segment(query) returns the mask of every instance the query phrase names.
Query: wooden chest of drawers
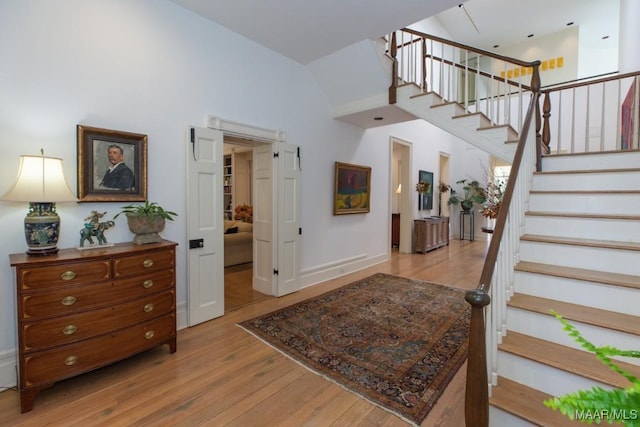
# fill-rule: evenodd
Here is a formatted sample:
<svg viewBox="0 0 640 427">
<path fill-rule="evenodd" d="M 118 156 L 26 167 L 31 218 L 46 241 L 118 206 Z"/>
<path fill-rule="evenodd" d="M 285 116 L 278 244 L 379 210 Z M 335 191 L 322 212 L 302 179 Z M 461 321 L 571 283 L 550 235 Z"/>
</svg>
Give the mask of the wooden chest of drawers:
<svg viewBox="0 0 640 427">
<path fill-rule="evenodd" d="M 123 243 L 110 248 L 81 251 L 74 249 L 62 249 L 56 255 L 41 257 L 29 257 L 24 254 L 10 254 L 11 265 L 15 267 L 17 287 L 18 383 L 22 413 L 31 410 L 35 398 L 40 391 L 58 381 L 101 367 L 159 345 L 168 344 L 171 353 L 176 352 L 175 251 L 176 243 L 165 241 L 156 244 L 142 245 Z"/>
</svg>

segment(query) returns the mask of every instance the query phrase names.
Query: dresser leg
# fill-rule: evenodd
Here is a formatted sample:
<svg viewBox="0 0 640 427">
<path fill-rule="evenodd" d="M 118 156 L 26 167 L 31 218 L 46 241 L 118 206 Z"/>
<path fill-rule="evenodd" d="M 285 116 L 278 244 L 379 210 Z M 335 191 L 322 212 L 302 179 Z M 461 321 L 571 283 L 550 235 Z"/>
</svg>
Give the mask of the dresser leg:
<svg viewBox="0 0 640 427">
<path fill-rule="evenodd" d="M 25 413 L 31 411 L 33 407 L 34 400 L 40 391 L 51 386 L 52 385 L 47 385 L 43 387 L 31 388 L 27 390 L 20 390 L 20 405 L 21 413 Z"/>
<path fill-rule="evenodd" d="M 177 349 L 177 338 L 175 335 L 171 340 L 167 341 L 168 346 L 169 344 L 170 352 L 171 354 L 175 353 Z"/>
</svg>

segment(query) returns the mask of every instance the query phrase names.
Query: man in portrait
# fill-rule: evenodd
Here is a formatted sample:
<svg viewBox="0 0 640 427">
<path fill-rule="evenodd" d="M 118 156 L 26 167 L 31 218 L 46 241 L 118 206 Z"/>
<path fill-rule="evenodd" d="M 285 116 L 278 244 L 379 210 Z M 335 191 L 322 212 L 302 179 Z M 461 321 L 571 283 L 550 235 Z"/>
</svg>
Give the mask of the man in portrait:
<svg viewBox="0 0 640 427">
<path fill-rule="evenodd" d="M 107 155 L 110 166 L 104 176 L 100 185 L 105 188 L 109 189 L 126 191 L 135 189 L 135 177 L 133 172 L 124 162 L 124 152 L 121 146 L 113 144 L 108 146 L 107 151 Z"/>
</svg>

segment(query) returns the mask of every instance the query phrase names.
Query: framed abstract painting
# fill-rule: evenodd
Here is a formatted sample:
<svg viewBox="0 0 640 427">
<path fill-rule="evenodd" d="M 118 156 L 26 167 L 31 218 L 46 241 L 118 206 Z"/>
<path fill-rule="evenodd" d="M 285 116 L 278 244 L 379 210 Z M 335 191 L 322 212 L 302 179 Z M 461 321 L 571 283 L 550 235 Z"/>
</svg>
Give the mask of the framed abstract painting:
<svg viewBox="0 0 640 427">
<path fill-rule="evenodd" d="M 361 166 L 347 163 L 335 162 L 334 191 L 334 215 L 349 214 L 366 213 L 370 212 L 371 182 L 371 167 Z"/>
</svg>

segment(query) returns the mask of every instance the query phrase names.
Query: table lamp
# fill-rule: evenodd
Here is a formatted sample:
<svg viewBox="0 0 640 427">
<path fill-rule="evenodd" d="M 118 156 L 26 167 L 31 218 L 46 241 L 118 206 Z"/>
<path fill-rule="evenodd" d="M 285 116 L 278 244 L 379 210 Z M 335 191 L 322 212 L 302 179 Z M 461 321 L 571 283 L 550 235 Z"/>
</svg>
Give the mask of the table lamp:
<svg viewBox="0 0 640 427">
<path fill-rule="evenodd" d="M 78 201 L 71 191 L 64 177 L 61 158 L 44 157 L 42 149 L 41 156 L 32 156 L 24 155 L 20 156 L 20 166 L 17 179 L 12 188 L 0 198 L 0 200 L 29 202 L 29 209 L 24 222 L 24 231 L 28 247 L 27 254 L 33 256 L 40 256 L 54 254 L 58 251 L 57 245 L 60 226 L 60 219 L 56 211 L 55 202 L 61 202 Z"/>
</svg>

